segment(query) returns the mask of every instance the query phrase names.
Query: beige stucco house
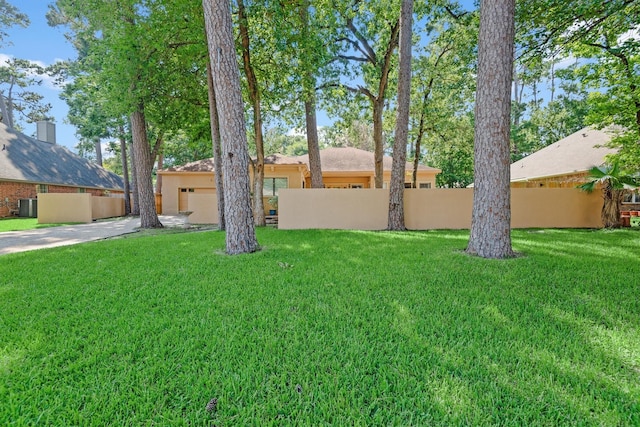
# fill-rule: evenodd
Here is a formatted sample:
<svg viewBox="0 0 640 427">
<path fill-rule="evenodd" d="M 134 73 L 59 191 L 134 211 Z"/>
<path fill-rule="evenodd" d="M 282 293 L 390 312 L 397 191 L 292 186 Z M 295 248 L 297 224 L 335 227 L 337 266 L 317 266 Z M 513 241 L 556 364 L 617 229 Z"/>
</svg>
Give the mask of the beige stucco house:
<svg viewBox="0 0 640 427">
<path fill-rule="evenodd" d="M 217 222 L 217 207 L 211 203 L 216 191 L 214 173 L 213 159 L 209 158 L 162 170 L 158 172 L 162 177 L 162 213 L 170 215 L 185 211 L 193 211 L 192 222 Z M 328 148 L 320 151 L 325 188 L 374 188 L 374 153 L 354 148 Z M 278 194 L 280 188 L 290 188 L 301 189 L 310 187 L 310 177 L 308 155 L 291 157 L 275 154 L 265 158 L 265 172 L 264 195 L 266 213 L 273 208 L 268 202 L 270 198 Z M 417 175 L 417 184 L 419 188 L 435 188 L 436 176 L 441 170 L 425 166 L 420 166 Z M 392 157 L 384 156 L 384 183 L 387 188 L 390 180 Z M 407 163 L 406 183 L 410 184 L 412 165 Z M 202 216 L 205 209 L 208 213 L 206 219 Z"/>
</svg>

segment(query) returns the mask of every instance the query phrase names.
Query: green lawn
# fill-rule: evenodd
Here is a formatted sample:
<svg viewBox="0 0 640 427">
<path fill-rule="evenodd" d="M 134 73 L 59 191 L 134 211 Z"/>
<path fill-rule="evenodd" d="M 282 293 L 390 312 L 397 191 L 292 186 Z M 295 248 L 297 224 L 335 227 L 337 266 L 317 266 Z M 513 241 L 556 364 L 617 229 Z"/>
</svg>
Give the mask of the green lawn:
<svg viewBox="0 0 640 427">
<path fill-rule="evenodd" d="M 39 224 L 37 218 L 11 218 L 9 219 L 0 219 L 0 232 L 15 231 L 20 231 L 58 226 L 66 224 Z"/>
<path fill-rule="evenodd" d="M 353 426 L 508 425 L 567 425 L 640 426 L 640 233 L 633 230 L 599 231 L 577 230 L 514 231 L 514 247 L 525 256 L 504 261 L 478 259 L 462 254 L 469 232 L 457 231 L 414 232 L 286 231 L 267 228 L 258 230 L 263 252 L 232 257 L 224 255 L 224 234 L 214 231 L 121 239 L 0 256 L 0 425 L 190 425 L 194 426 L 343 425 Z M 216 397 L 217 407 L 209 413 L 204 407 Z"/>
</svg>

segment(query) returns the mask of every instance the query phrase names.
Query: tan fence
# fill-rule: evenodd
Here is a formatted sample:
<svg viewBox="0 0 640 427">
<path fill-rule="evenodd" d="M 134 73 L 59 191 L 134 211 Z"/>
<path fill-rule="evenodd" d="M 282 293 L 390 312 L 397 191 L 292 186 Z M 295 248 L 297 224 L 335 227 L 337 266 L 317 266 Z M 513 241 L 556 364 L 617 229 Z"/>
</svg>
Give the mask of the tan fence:
<svg viewBox="0 0 640 427">
<path fill-rule="evenodd" d="M 288 189 L 279 192 L 279 212 L 278 227 L 282 229 L 344 229 L 381 230 L 387 228 L 388 190 Z M 521 188 L 511 190 L 512 228 L 598 228 L 602 226 L 600 215 L 603 200 L 598 192 L 590 194 L 574 189 Z M 405 221 L 407 228 L 415 230 L 440 229 L 470 229 L 473 198 L 473 189 L 406 189 L 405 194 Z"/>
<path fill-rule="evenodd" d="M 38 223 L 69 223 L 73 222 L 84 223 L 88 223 L 95 219 L 115 217 L 124 215 L 124 199 L 120 197 L 101 197 L 93 196 L 88 193 L 38 193 Z"/>
<path fill-rule="evenodd" d="M 217 197 L 215 193 L 188 193 L 188 201 L 189 211 L 193 212 L 189 217 L 189 222 L 193 224 L 218 224 L 218 208 Z"/>
</svg>

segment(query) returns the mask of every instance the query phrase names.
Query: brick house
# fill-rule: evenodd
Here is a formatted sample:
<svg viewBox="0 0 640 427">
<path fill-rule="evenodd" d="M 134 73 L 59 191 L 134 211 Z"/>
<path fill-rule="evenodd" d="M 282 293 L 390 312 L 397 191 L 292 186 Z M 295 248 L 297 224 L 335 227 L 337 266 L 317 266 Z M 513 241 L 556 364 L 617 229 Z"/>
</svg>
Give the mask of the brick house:
<svg viewBox="0 0 640 427">
<path fill-rule="evenodd" d="M 14 216 L 19 212 L 20 199 L 37 199 L 38 193 L 89 193 L 96 196 L 123 193 L 124 182 L 121 177 L 73 153 L 66 148 L 55 144 L 55 127 L 52 123 L 38 122 L 38 139 L 31 138 L 0 123 L 0 217 Z"/>
</svg>

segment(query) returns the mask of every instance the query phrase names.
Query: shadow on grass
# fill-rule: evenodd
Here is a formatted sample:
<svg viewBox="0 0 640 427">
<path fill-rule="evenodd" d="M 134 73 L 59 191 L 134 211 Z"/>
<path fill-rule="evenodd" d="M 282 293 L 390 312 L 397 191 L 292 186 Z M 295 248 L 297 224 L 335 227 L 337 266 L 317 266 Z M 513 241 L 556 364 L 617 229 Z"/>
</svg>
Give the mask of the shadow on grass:
<svg viewBox="0 0 640 427">
<path fill-rule="evenodd" d="M 27 424 L 39 418 L 44 424 L 123 423 L 195 424 L 400 425 L 638 425 L 640 389 L 640 306 L 637 256 L 640 246 L 637 234 L 572 231 L 514 231 L 514 246 L 527 256 L 501 262 L 462 255 L 469 233 L 464 231 L 408 232 L 283 231 L 267 229 L 257 231 L 263 250 L 255 254 L 230 257 L 217 255 L 224 246 L 224 233 L 172 233 L 7 256 L 0 267 L 0 383 L 0 400 L 9 403 L 0 409 L 0 425 L 9 419 Z M 215 413 L 207 413 L 204 407 L 214 397 L 218 403 Z"/>
</svg>

